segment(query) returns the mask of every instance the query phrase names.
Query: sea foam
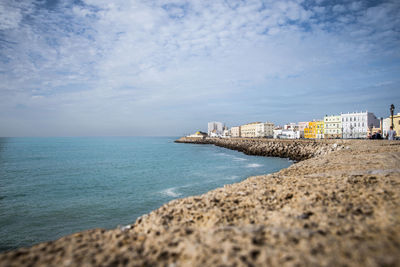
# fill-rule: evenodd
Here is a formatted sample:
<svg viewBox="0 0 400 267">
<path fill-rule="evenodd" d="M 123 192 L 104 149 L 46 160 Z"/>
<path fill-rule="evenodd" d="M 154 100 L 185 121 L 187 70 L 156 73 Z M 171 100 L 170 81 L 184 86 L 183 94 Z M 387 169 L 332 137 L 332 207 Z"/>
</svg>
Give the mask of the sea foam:
<svg viewBox="0 0 400 267">
<path fill-rule="evenodd" d="M 161 191 L 162 194 L 165 195 L 172 197 L 177 197 L 181 195 L 182 194 L 178 193 L 175 191 L 176 189 L 175 187 L 171 187 Z"/>
<path fill-rule="evenodd" d="M 263 166 L 261 164 L 253 163 L 246 165 L 247 168 L 257 168 Z"/>
</svg>

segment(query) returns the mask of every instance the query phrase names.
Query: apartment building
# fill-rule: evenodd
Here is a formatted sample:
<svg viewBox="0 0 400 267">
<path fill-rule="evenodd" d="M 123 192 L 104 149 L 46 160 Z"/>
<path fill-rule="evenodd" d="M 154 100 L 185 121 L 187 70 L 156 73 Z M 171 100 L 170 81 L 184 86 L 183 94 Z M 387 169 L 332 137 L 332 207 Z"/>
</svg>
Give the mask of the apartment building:
<svg viewBox="0 0 400 267">
<path fill-rule="evenodd" d="M 274 124 L 270 122 L 266 122 L 264 123 L 260 123 L 256 124 L 256 137 L 270 137 L 272 138 L 274 134 L 273 129 L 274 131 Z"/>
<path fill-rule="evenodd" d="M 249 138 L 253 138 L 256 137 L 257 124 L 260 124 L 260 122 L 252 122 L 254 123 L 250 123 L 243 125 L 241 125 L 241 137 Z"/>
<path fill-rule="evenodd" d="M 324 137 L 328 139 L 342 138 L 342 124 L 341 115 L 329 115 L 331 116 L 326 115 L 324 118 Z"/>
<path fill-rule="evenodd" d="M 369 128 L 376 128 L 380 127 L 380 122 L 374 114 L 370 112 L 366 111 L 364 112 L 355 112 L 351 113 L 341 114 L 343 138 L 367 138 L 367 133 Z"/>
<path fill-rule="evenodd" d="M 230 131 L 231 133 L 231 137 L 236 138 L 241 137 L 241 126 L 233 126 L 235 127 L 231 127 Z"/>
</svg>

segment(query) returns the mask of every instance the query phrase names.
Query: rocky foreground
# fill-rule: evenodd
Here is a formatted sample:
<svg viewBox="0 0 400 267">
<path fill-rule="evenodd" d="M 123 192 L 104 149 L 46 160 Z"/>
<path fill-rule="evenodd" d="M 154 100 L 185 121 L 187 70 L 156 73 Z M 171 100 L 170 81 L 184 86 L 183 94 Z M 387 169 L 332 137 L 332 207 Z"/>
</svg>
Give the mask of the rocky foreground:
<svg viewBox="0 0 400 267">
<path fill-rule="evenodd" d="M 400 266 L 400 142 L 392 141 L 303 141 L 229 140 L 209 139 L 205 142 L 243 151 L 250 154 L 282 156 L 301 161 L 277 173 L 249 178 L 242 182 L 214 190 L 202 195 L 172 201 L 147 215 L 141 217 L 132 225 L 123 228 L 111 230 L 96 229 L 67 236 L 55 241 L 0 254 L 0 266 L 161 266 L 366 266 Z M 194 142 L 182 138 L 179 142 Z"/>
</svg>

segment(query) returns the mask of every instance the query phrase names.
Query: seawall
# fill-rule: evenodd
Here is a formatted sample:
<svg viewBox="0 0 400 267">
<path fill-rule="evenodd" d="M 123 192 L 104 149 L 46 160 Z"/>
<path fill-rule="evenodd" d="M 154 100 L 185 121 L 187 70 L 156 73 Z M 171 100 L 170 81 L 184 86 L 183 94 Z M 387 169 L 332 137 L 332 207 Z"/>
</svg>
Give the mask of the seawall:
<svg viewBox="0 0 400 267">
<path fill-rule="evenodd" d="M 327 154 L 327 153 L 345 148 L 348 141 L 342 140 L 294 140 L 272 139 L 262 139 L 264 138 L 257 139 L 235 138 L 204 138 L 206 139 L 182 137 L 174 142 L 179 143 L 208 144 L 211 144 L 222 147 L 243 152 L 248 155 L 289 158 L 298 161 L 308 159 L 313 157 Z"/>
<path fill-rule="evenodd" d="M 245 152 L 288 157 L 301 161 L 274 174 L 250 177 L 241 182 L 219 188 L 202 195 L 171 201 L 158 209 L 136 220 L 134 224 L 113 230 L 95 229 L 70 235 L 57 240 L 0 254 L 0 266 L 292 266 L 400 266 L 400 142 L 363 140 L 355 141 L 340 140 L 311 142 L 307 141 L 273 141 L 263 144 L 261 140 L 233 140 L 237 142 L 204 140 L 211 143 L 233 149 L 237 146 Z M 301 152 L 308 147 L 310 152 Z"/>
</svg>

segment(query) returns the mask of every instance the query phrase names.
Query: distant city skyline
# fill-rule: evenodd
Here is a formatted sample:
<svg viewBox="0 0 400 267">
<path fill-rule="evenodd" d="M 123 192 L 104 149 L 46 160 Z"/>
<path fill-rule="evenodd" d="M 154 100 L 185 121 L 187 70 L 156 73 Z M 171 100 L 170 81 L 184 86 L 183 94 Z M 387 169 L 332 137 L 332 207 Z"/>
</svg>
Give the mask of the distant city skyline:
<svg viewBox="0 0 400 267">
<path fill-rule="evenodd" d="M 388 117 L 391 103 L 396 106 L 395 114 L 400 113 L 400 2 L 396 0 L 380 1 L 330 1 L 320 0 L 264 1 L 250 0 L 246 1 L 222 0 L 187 1 L 179 0 L 129 1 L 84 0 L 74 1 L 50 0 L 0 1 L 0 136 L 177 136 L 199 130 L 207 131 L 207 122 L 221 121 L 230 127 L 254 121 L 269 121 L 282 125 L 287 123 L 321 119 L 326 115 L 369 110 L 379 117 Z"/>
</svg>

